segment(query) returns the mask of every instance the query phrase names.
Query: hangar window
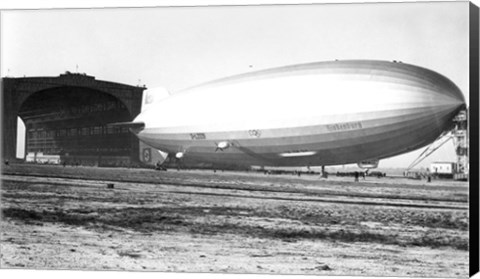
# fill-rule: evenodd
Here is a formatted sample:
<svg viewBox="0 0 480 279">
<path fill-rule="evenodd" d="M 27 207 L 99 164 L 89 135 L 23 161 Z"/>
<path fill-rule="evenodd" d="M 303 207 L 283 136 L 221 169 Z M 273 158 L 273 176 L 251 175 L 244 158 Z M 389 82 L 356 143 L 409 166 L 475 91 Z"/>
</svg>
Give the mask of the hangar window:
<svg viewBox="0 0 480 279">
<path fill-rule="evenodd" d="M 81 129 L 81 135 L 84 136 L 89 135 L 89 128 L 87 127 L 85 127 Z"/>
<path fill-rule="evenodd" d="M 79 108 L 79 110 L 80 114 L 84 114 L 88 113 L 88 108 L 89 110 L 88 106 L 85 106 L 85 105 Z"/>
<path fill-rule="evenodd" d="M 93 127 L 93 133 L 94 135 L 98 135 L 102 134 L 102 127 L 100 126 L 95 126 L 97 127 Z"/>
<path fill-rule="evenodd" d="M 109 134 L 113 134 L 114 132 L 114 128 L 111 126 L 107 126 L 106 129 L 106 133 Z"/>
<path fill-rule="evenodd" d="M 38 130 L 37 135 L 36 137 L 41 139 L 45 138 L 45 131 L 39 131 Z"/>
</svg>

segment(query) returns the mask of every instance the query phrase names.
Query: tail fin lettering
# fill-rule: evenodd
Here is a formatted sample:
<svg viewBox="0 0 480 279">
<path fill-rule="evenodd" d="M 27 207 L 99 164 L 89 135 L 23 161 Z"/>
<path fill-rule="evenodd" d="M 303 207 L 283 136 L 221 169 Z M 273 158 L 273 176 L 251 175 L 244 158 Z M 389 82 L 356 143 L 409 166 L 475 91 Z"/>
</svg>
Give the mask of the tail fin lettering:
<svg viewBox="0 0 480 279">
<path fill-rule="evenodd" d="M 156 88 L 144 90 L 142 101 L 142 106 L 141 110 L 142 112 L 146 110 L 154 104 L 168 97 L 169 93 L 167 89 L 162 87 L 158 87 Z"/>
</svg>

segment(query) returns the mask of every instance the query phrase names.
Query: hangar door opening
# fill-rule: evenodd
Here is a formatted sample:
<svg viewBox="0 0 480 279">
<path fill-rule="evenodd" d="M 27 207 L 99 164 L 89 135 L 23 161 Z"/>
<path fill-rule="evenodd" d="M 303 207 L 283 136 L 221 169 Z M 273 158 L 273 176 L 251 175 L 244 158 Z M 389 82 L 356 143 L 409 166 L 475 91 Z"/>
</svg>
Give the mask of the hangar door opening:
<svg viewBox="0 0 480 279">
<path fill-rule="evenodd" d="M 127 166 L 131 165 L 132 151 L 136 147 L 137 141 L 127 128 L 113 127 L 107 127 L 107 123 L 130 121 L 133 117 L 123 102 L 117 98 L 109 94 L 89 88 L 67 86 L 69 87 L 58 87 L 34 93 L 23 103 L 19 111 L 19 116 L 25 124 L 25 160 L 28 162 L 76 165 L 113 166 Z"/>
</svg>

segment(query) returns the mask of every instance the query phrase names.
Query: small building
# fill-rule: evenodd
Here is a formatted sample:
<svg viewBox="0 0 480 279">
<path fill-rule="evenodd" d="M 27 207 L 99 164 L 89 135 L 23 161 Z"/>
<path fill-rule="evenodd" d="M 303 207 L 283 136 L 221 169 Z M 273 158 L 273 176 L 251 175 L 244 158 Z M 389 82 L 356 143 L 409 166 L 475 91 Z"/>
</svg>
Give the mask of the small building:
<svg viewBox="0 0 480 279">
<path fill-rule="evenodd" d="M 430 166 L 429 170 L 432 175 L 437 175 L 440 177 L 451 178 L 456 172 L 456 164 L 453 162 L 432 162 Z"/>
<path fill-rule="evenodd" d="M 59 164 L 61 163 L 61 159 L 60 155 L 55 155 L 43 154 L 43 152 L 28 152 L 28 153 L 25 158 L 25 161 L 31 163 L 53 164 Z"/>
</svg>

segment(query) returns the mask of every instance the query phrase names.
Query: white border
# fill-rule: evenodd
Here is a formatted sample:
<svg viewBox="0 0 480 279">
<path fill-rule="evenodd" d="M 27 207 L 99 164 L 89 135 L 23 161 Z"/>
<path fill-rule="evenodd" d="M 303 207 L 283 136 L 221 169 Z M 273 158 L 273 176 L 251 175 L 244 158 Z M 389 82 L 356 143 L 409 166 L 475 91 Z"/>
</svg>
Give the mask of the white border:
<svg viewBox="0 0 480 279">
<path fill-rule="evenodd" d="M 402 2 L 455 2 L 436 0 L 424 1 L 406 0 L 402 1 L 394 0 L 361 0 L 363 1 L 353 0 L 321 1 L 313 0 L 222 0 L 122 0 L 72 0 L 68 1 L 62 0 L 2 0 L 0 3 L 0 10 L 15 10 L 20 9 L 24 10 L 43 9 L 82 8 L 101 8 L 148 7 L 171 6 L 201 6 L 224 5 L 257 5 L 262 4 L 266 5 L 281 4 L 310 4 L 314 3 L 325 4 L 353 3 Z M 130 279 L 133 277 L 148 278 L 154 278 L 181 279 L 188 278 L 205 279 L 209 278 L 216 279 L 224 278 L 229 279 L 256 279 L 260 278 L 271 279 L 297 279 L 320 278 L 341 279 L 368 278 L 382 278 L 380 277 L 327 276 L 278 275 L 240 274 L 185 273 L 136 272 L 84 271 L 50 270 L 10 270 L 0 269 L 0 278 L 35 278 L 41 279 L 46 278 L 50 279 L 65 278 L 73 279 L 88 278 L 101 278 Z M 480 0 L 471 0 L 472 3 L 480 7 Z M 416 278 L 414 277 L 386 277 L 391 279 L 400 278 Z M 480 273 L 471 278 L 480 279 Z M 457 2 L 466 2 L 464 1 L 454 1 Z"/>
</svg>

